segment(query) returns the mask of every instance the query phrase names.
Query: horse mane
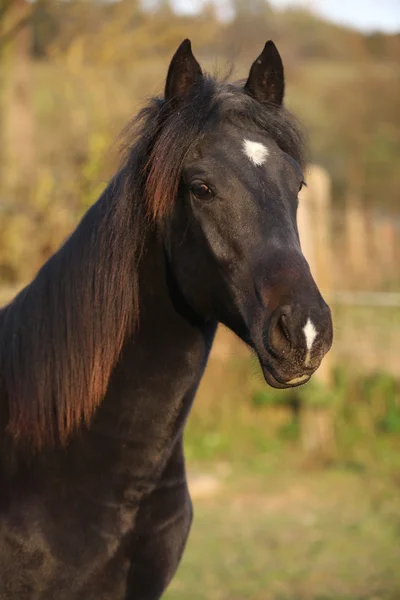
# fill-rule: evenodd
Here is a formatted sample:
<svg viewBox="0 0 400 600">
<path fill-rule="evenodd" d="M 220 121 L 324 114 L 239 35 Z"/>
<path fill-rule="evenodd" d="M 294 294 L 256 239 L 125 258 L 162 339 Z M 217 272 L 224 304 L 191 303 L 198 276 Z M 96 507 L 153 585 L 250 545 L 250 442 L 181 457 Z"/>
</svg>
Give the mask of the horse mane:
<svg viewBox="0 0 400 600">
<path fill-rule="evenodd" d="M 110 377 L 126 340 L 133 336 L 139 315 L 139 260 L 145 247 L 148 233 L 163 222 L 173 207 L 178 189 L 182 164 L 187 153 L 200 137 L 222 119 L 261 128 L 271 135 L 282 149 L 303 163 L 302 139 L 296 124 L 285 109 L 260 104 L 245 94 L 241 88 L 205 77 L 202 85 L 194 88 L 186 103 L 177 109 L 161 98 L 152 99 L 125 130 L 124 158 L 121 168 L 99 200 L 90 208 L 70 238 L 44 265 L 30 284 L 18 294 L 14 300 L 0 311 L 0 420 L 0 426 L 14 440 L 27 442 L 36 450 L 47 444 L 62 442 L 83 423 L 88 424 L 94 412 L 106 393 Z"/>
</svg>

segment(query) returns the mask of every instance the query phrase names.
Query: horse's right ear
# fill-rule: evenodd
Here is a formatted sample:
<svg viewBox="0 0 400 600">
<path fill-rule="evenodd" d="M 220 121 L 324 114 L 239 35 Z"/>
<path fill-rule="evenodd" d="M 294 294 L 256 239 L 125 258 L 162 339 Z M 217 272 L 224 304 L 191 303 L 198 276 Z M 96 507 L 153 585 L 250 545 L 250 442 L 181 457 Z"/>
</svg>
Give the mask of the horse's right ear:
<svg viewBox="0 0 400 600">
<path fill-rule="evenodd" d="M 167 76 L 165 91 L 165 100 L 168 101 L 183 99 L 194 85 L 201 83 L 203 76 L 200 66 L 193 54 L 191 48 L 191 43 L 189 39 L 185 39 L 178 48 L 173 57 L 170 64 Z"/>
<path fill-rule="evenodd" d="M 278 51 L 274 43 L 270 39 L 266 44 L 262 52 L 252 65 L 247 82 L 244 87 L 245 91 L 261 103 L 266 102 L 280 106 L 283 103 L 285 82 L 284 79 L 284 70 L 282 60 Z"/>
</svg>

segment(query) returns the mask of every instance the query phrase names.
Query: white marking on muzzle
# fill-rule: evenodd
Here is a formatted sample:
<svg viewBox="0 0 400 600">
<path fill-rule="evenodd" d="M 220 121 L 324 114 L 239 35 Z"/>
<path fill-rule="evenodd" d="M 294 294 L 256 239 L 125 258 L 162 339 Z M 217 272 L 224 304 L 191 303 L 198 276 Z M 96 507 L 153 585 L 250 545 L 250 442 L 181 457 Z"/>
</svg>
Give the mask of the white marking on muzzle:
<svg viewBox="0 0 400 600">
<path fill-rule="evenodd" d="M 243 150 L 247 157 L 257 166 L 262 165 L 266 160 L 269 154 L 269 151 L 267 147 L 261 143 L 252 141 L 244 138 L 243 145 Z"/>
<path fill-rule="evenodd" d="M 303 329 L 305 337 L 306 342 L 307 352 L 305 360 L 305 366 L 309 366 L 310 362 L 310 358 L 312 346 L 316 337 L 318 333 L 312 322 L 309 317 Z"/>
</svg>

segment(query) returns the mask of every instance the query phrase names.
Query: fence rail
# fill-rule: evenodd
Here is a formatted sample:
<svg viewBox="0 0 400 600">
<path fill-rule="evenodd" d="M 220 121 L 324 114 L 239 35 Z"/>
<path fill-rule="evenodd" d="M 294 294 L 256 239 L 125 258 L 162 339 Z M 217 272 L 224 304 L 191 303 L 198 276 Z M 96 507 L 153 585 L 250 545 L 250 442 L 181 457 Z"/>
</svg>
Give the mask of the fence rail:
<svg viewBox="0 0 400 600">
<path fill-rule="evenodd" d="M 360 291 L 356 292 L 348 291 L 335 291 L 328 296 L 332 304 L 348 306 L 356 306 L 380 308 L 400 308 L 400 293 L 394 292 L 378 292 Z"/>
</svg>

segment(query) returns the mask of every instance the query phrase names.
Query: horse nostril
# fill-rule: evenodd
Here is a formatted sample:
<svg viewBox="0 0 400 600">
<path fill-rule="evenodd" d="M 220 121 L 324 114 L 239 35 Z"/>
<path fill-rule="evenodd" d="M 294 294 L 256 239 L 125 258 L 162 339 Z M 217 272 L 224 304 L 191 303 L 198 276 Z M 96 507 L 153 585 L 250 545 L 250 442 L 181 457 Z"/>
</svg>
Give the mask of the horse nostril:
<svg viewBox="0 0 400 600">
<path fill-rule="evenodd" d="M 269 331 L 268 342 L 270 352 L 277 358 L 279 358 L 290 352 L 292 345 L 292 337 L 290 331 L 290 318 L 291 310 L 289 306 L 282 306 L 276 310 L 271 320 Z"/>
<path fill-rule="evenodd" d="M 291 338 L 289 329 L 288 324 L 288 318 L 286 314 L 282 314 L 279 319 L 277 324 L 281 327 L 283 334 L 290 343 L 291 343 Z"/>
</svg>

